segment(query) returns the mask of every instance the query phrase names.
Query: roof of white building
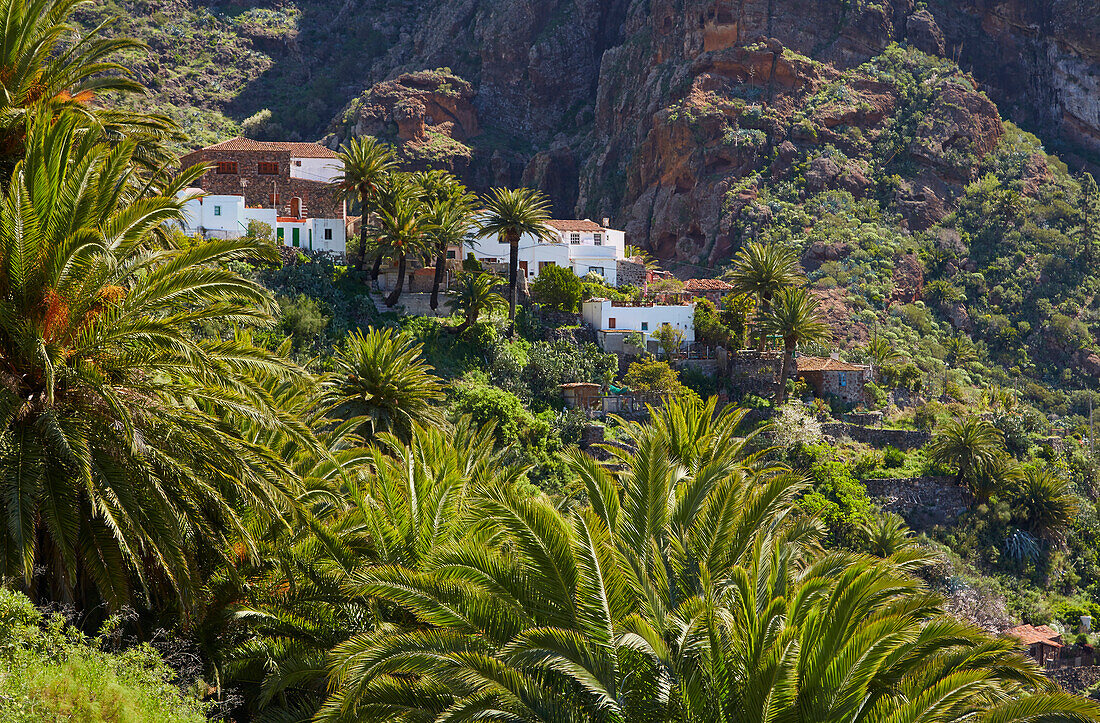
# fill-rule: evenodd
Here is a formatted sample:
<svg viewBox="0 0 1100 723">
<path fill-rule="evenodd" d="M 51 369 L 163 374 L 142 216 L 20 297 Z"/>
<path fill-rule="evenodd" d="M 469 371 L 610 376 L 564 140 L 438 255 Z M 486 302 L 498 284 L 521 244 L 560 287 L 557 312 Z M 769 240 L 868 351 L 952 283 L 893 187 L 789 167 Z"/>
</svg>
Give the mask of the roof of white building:
<svg viewBox="0 0 1100 723">
<path fill-rule="evenodd" d="M 205 148 L 202 150 L 225 151 L 268 151 L 291 152 L 293 156 L 303 158 L 338 158 L 337 154 L 331 150 L 317 143 L 305 142 L 264 142 L 241 137 L 237 137 Z"/>
<path fill-rule="evenodd" d="M 594 232 L 606 230 L 602 226 L 588 219 L 578 220 L 565 220 L 553 219 L 546 222 L 552 227 L 559 231 L 570 232 Z"/>
</svg>

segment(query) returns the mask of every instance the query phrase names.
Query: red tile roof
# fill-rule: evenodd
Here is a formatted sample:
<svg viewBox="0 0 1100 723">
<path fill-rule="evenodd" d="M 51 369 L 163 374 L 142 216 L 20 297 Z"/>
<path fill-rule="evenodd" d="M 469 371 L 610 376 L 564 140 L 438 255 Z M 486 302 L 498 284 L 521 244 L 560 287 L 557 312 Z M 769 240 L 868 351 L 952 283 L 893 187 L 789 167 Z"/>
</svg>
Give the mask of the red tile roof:
<svg viewBox="0 0 1100 723">
<path fill-rule="evenodd" d="M 1058 640 L 1061 636 L 1047 625 L 1033 626 L 1025 624 L 1007 630 L 1006 634 L 1020 640 L 1023 644 L 1028 645 L 1041 642 L 1052 646 L 1061 647 L 1061 643 Z"/>
<path fill-rule="evenodd" d="M 589 232 L 595 232 L 604 230 L 602 226 L 588 219 L 580 220 L 558 220 L 557 219 L 546 222 L 552 227 L 560 231 Z"/>
<path fill-rule="evenodd" d="M 337 158 L 336 153 L 327 148 L 316 143 L 302 142 L 268 142 L 258 141 L 241 137 L 237 137 L 227 141 L 206 147 L 202 150 L 225 151 L 290 151 L 293 157 L 308 158 Z"/>
<path fill-rule="evenodd" d="M 831 371 L 849 371 L 853 372 L 866 370 L 866 366 L 858 365 L 849 363 L 835 359 L 810 356 L 800 356 L 796 358 L 798 372 Z"/>
<path fill-rule="evenodd" d="M 731 291 L 733 287 L 729 284 L 719 279 L 706 278 L 708 279 L 690 279 L 684 282 L 683 290 L 687 292 Z"/>
</svg>

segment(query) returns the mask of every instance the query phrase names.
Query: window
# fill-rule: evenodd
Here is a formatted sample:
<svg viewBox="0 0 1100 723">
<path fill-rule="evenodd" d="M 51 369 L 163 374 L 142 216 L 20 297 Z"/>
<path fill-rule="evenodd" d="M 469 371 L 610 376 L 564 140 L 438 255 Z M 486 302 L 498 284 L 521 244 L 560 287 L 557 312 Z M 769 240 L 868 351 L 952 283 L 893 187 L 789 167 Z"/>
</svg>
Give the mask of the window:
<svg viewBox="0 0 1100 723">
<path fill-rule="evenodd" d="M 641 322 L 641 330 L 643 331 L 647 331 L 649 330 L 649 326 L 648 322 Z"/>
<path fill-rule="evenodd" d="M 603 239 L 603 235 L 600 233 L 595 233 L 593 237 L 594 245 L 602 245 Z"/>
<path fill-rule="evenodd" d="M 333 236 L 333 230 L 330 228 L 324 228 L 324 240 L 332 240 Z"/>
<path fill-rule="evenodd" d="M 604 267 L 596 267 L 590 266 L 587 273 L 597 274 L 603 277 L 604 273 Z"/>
<path fill-rule="evenodd" d="M 608 328 L 611 329 L 615 329 L 616 327 L 616 318 L 612 317 L 611 316 L 608 320 Z"/>
<path fill-rule="evenodd" d="M 234 161 L 220 161 L 216 163 L 216 173 L 219 174 L 225 175 L 238 173 L 238 164 Z"/>
<path fill-rule="evenodd" d="M 581 234 L 575 232 L 570 234 L 570 245 L 579 245 L 581 241 Z"/>
<path fill-rule="evenodd" d="M 258 163 L 258 175 L 279 175 L 279 166 L 278 162 L 262 161 Z"/>
<path fill-rule="evenodd" d="M 448 250 L 446 254 L 446 258 L 449 260 L 452 260 L 456 258 L 456 252 L 453 250 Z"/>
<path fill-rule="evenodd" d="M 214 216 L 221 216 L 221 206 L 215 205 L 213 210 L 214 214 Z"/>
<path fill-rule="evenodd" d="M 294 164 L 297 167 L 301 167 L 302 165 L 302 161 L 300 160 L 296 160 L 295 159 Z"/>
<path fill-rule="evenodd" d="M 847 387 L 847 381 L 846 372 L 841 371 L 843 372 L 839 372 L 839 387 Z"/>
</svg>

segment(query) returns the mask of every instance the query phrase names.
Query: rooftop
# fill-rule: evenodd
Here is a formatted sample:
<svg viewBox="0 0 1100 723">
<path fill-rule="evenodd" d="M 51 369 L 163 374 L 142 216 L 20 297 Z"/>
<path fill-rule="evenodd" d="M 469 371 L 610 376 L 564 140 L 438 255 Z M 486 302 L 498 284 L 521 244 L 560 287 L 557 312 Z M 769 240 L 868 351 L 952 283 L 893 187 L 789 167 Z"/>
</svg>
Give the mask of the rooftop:
<svg viewBox="0 0 1100 723">
<path fill-rule="evenodd" d="M 867 367 L 863 365 L 858 365 L 827 357 L 799 356 L 797 359 L 797 372 L 830 371 L 848 371 L 853 372 L 865 370 Z"/>
<path fill-rule="evenodd" d="M 337 154 L 329 149 L 317 143 L 303 142 L 270 142 L 258 141 L 241 137 L 237 137 L 208 147 L 201 150 L 220 151 L 267 151 L 284 152 L 289 151 L 293 156 L 303 158 L 338 158 Z"/>
<path fill-rule="evenodd" d="M 605 230 L 602 226 L 588 219 L 578 220 L 565 220 L 553 219 L 546 222 L 552 227 L 559 231 L 568 232 L 597 232 Z"/>
<path fill-rule="evenodd" d="M 729 291 L 734 288 L 726 282 L 719 279 L 706 278 L 704 279 L 690 279 L 684 282 L 683 290 L 687 292 L 724 291 Z"/>
<path fill-rule="evenodd" d="M 1029 645 L 1040 642 L 1055 646 L 1061 647 L 1059 640 L 1062 636 L 1047 625 L 1035 626 L 1024 624 L 1010 629 L 1006 631 L 1007 635 L 1017 638 L 1025 645 Z"/>
</svg>

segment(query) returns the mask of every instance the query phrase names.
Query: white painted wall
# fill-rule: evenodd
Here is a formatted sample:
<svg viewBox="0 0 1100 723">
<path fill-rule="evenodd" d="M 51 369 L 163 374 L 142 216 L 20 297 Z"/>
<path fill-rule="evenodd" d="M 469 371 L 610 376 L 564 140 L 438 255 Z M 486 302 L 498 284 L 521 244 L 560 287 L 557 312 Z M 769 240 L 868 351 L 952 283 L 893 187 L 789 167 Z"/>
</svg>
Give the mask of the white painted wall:
<svg viewBox="0 0 1100 723">
<path fill-rule="evenodd" d="M 245 235 L 249 221 L 256 220 L 269 224 L 277 239 L 280 228 L 283 233 L 283 245 L 293 246 L 293 228 L 299 228 L 299 248 L 326 251 L 340 255 L 346 254 L 346 232 L 344 219 L 311 218 L 296 220 L 280 220 L 275 209 L 267 208 L 245 208 L 243 196 L 208 195 L 203 197 L 191 199 L 185 203 L 183 213 L 185 221 L 182 230 L 189 235 L 199 233 L 201 229 L 208 236 L 226 238 Z M 330 233 L 331 238 L 324 237 L 327 229 Z"/>
<path fill-rule="evenodd" d="M 605 229 L 602 233 L 602 244 L 594 245 L 594 232 L 579 232 L 580 243 L 571 243 L 571 232 L 558 232 L 556 238 L 551 241 L 540 241 L 529 235 L 521 235 L 519 247 L 519 261 L 527 262 L 529 282 L 537 277 L 540 262 L 552 262 L 560 266 L 568 266 L 579 276 L 584 276 L 594 267 L 604 269 L 602 274 L 609 285 L 617 285 L 617 259 L 624 259 L 625 235 L 623 231 Z M 479 261 L 485 262 L 491 258 L 506 264 L 509 259 L 509 246 L 495 238 L 468 238 L 463 248 L 463 257 L 472 252 Z"/>
<path fill-rule="evenodd" d="M 582 317 L 585 322 L 592 325 L 598 331 L 613 329 L 642 332 L 648 341 L 665 322 L 684 332 L 685 342 L 691 343 L 695 341 L 694 326 L 694 304 L 676 305 L 629 306 L 613 305 L 612 301 L 605 299 L 595 299 L 582 303 Z"/>
<path fill-rule="evenodd" d="M 328 158 L 292 158 L 290 165 L 290 178 L 295 178 L 329 183 L 342 173 L 342 166 L 339 160 Z"/>
</svg>

